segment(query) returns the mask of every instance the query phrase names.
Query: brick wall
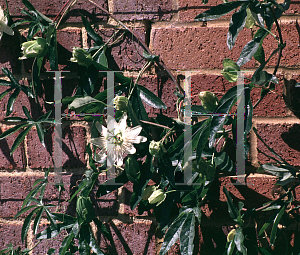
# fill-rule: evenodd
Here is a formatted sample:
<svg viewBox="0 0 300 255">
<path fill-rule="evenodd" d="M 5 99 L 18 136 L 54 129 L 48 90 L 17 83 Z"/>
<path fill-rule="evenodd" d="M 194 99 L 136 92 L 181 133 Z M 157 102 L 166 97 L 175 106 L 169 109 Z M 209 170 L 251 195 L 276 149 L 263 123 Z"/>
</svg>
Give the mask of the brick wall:
<svg viewBox="0 0 300 255">
<path fill-rule="evenodd" d="M 159 55 L 165 64 L 179 80 L 184 71 L 196 70 L 192 75 L 192 96 L 204 90 L 223 93 L 233 86 L 221 76 L 222 62 L 223 58 L 230 58 L 236 61 L 242 48 L 251 39 L 252 31 L 243 29 L 232 52 L 226 47 L 226 38 L 230 16 L 228 15 L 219 20 L 205 23 L 192 21 L 196 15 L 223 1 L 219 0 L 210 0 L 207 5 L 203 5 L 200 0 L 142 0 L 138 1 L 128 0 L 97 0 L 98 3 L 134 30 L 149 46 L 153 53 Z M 300 35 L 295 22 L 300 18 L 300 6 L 298 1 L 292 1 L 291 8 L 280 20 L 284 39 L 287 43 L 278 73 L 281 82 L 276 88 L 275 93 L 270 93 L 254 111 L 253 125 L 257 128 L 262 138 L 292 165 L 300 167 L 300 122 L 285 106 L 282 95 L 284 85 L 283 80 L 292 78 L 300 81 L 299 61 L 300 57 Z M 49 153 L 40 143 L 35 130 L 32 130 L 11 157 L 9 151 L 17 135 L 10 136 L 0 142 L 0 249 L 11 242 L 22 247 L 31 247 L 37 242 L 30 231 L 25 244 L 21 243 L 20 237 L 22 221 L 13 219 L 36 179 L 42 178 L 44 169 L 53 166 Z M 157 224 L 151 214 L 138 215 L 137 211 L 130 211 L 129 200 L 133 186 L 129 183 L 123 187 L 96 201 L 98 216 L 108 224 L 114 239 L 114 244 L 107 243 L 99 236 L 100 246 L 110 254 L 155 254 L 162 240 L 160 233 L 156 232 Z M 274 199 L 271 193 L 275 178 L 255 173 L 255 168 L 249 166 L 247 182 L 254 185 L 242 186 L 230 185 L 232 181 L 230 177 L 222 177 L 214 188 L 216 196 L 221 201 L 204 208 L 205 216 L 201 228 L 199 254 L 218 254 L 220 247 L 224 247 L 225 238 L 232 224 L 227 212 L 226 200 L 222 190 L 223 184 L 233 193 L 236 199 L 247 200 L 246 207 L 262 204 L 270 199 Z M 66 190 L 63 194 L 62 210 L 74 215 L 74 204 L 67 203 L 73 188 L 88 165 L 85 147 L 90 138 L 90 125 L 76 117 L 63 123 L 63 180 Z M 99 25 L 99 32 L 105 41 L 111 34 L 114 22 L 87 1 L 80 0 L 72 9 L 58 34 L 60 64 L 59 69 L 65 68 L 73 46 L 86 47 L 91 44 L 85 30 L 80 22 L 79 10 L 83 9 L 90 18 Z M 14 37 L 4 36 L 0 44 L 0 67 L 7 67 L 19 79 L 26 84 L 30 80 L 31 60 L 19 61 L 20 43 L 24 41 L 24 26 Z M 124 40 L 110 49 L 115 61 L 112 65 L 121 70 L 126 70 L 126 75 L 136 77 L 137 71 L 143 66 L 143 61 L 136 50 L 143 52 L 128 35 Z M 158 70 L 153 70 L 143 76 L 141 83 L 160 96 L 167 106 L 166 114 L 175 116 L 175 100 L 173 93 L 175 86 L 167 76 Z M 31 0 L 32 5 L 51 18 L 55 17 L 66 0 L 55 0 L 49 1 Z M 50 107 L 45 101 L 53 101 L 53 77 L 45 72 L 48 67 L 47 62 L 41 76 L 45 95 L 39 99 L 44 111 Z M 258 160 L 263 163 L 269 162 L 265 156 L 257 154 L 257 148 L 266 153 L 262 143 L 251 133 L 250 163 L 255 166 Z M 15 104 L 12 116 L 23 116 L 22 106 L 26 106 L 35 115 L 34 103 L 21 94 Z M 78 79 L 72 74 L 66 74 L 62 83 L 63 97 L 72 95 Z M 49 247 L 59 248 L 61 237 L 46 241 L 35 249 L 32 254 L 45 254 Z M 10 127 L 4 120 L 5 108 L 9 96 L 5 96 L 0 105 L 0 134 Z M 14 19 L 21 17 L 20 8 L 24 8 L 20 0 L 9 1 L 9 7 Z M 46 203 L 57 203 L 58 198 L 55 191 L 49 188 L 46 192 Z M 266 54 L 270 54 L 274 42 L 270 37 L 264 44 Z M 252 72 L 258 64 L 253 59 L 245 67 Z M 252 96 L 253 102 L 259 98 L 260 90 L 253 90 Z M 168 254 L 178 254 L 179 245 L 175 245 Z M 53 148 L 53 133 L 49 132 L 49 138 Z M 147 108 L 153 117 L 157 111 Z M 273 67 L 276 62 L 270 62 L 269 67 Z M 299 188 L 296 192 L 296 199 L 300 194 Z M 0 0 L 0 4 L 4 6 L 5 0 Z M 6 88 L 0 87 L 0 94 Z"/>
</svg>

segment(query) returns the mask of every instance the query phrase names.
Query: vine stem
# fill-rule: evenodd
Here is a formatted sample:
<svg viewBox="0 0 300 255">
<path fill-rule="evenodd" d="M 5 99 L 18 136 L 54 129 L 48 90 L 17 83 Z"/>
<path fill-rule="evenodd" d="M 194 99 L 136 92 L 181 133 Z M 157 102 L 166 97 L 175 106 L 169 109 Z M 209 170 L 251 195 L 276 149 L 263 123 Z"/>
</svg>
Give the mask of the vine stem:
<svg viewBox="0 0 300 255">
<path fill-rule="evenodd" d="M 279 36 L 279 42 L 282 46 L 284 44 L 282 34 L 281 29 L 280 27 L 277 19 L 272 8 L 269 8 L 275 23 Z M 278 52 L 278 56 L 276 65 L 274 69 L 273 74 L 275 76 L 278 70 L 280 62 L 282 55 L 282 48 L 281 46 Z M 253 106 L 253 109 L 259 104 L 262 99 L 261 97 Z M 269 83 L 269 86 L 265 89 L 269 89 L 270 85 Z"/>
<path fill-rule="evenodd" d="M 153 55 L 151 51 L 147 45 L 128 27 L 122 22 L 118 19 L 114 15 L 110 13 L 105 9 L 104 8 L 93 1 L 91 0 L 86 0 L 88 1 L 92 4 L 94 5 L 106 14 L 113 19 L 125 29 L 133 35 L 133 36 L 137 41 L 148 53 L 148 54 Z M 161 61 L 157 61 L 156 63 L 167 72 L 170 77 L 175 84 L 178 90 L 183 94 L 185 94 L 184 93 L 183 89 L 179 86 L 175 78 L 171 72 Z"/>
</svg>

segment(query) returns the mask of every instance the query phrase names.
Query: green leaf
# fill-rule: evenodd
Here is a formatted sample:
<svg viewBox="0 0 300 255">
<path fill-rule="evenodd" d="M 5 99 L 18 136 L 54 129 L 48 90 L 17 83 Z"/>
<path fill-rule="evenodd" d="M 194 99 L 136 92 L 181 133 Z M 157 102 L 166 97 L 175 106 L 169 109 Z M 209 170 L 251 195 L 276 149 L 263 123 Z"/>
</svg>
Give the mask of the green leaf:
<svg viewBox="0 0 300 255">
<path fill-rule="evenodd" d="M 88 105 L 92 103 L 99 103 L 104 104 L 104 103 L 90 96 L 84 96 L 86 97 L 79 98 L 75 98 L 73 102 L 68 106 L 69 109 L 82 107 L 83 106 Z"/>
<path fill-rule="evenodd" d="M 202 13 L 196 16 L 195 21 L 207 21 L 216 19 L 221 17 L 232 11 L 240 6 L 246 2 L 247 1 L 231 1 L 233 2 L 229 2 L 218 5 L 213 7 L 209 10 Z"/>
<path fill-rule="evenodd" d="M 10 88 L 0 94 L 0 100 L 10 92 L 14 89 L 12 88 Z"/>
<path fill-rule="evenodd" d="M 222 152 L 215 152 L 214 157 L 214 162 L 217 167 L 223 172 L 233 172 L 231 171 L 236 170 L 236 167 L 234 163 L 227 154 L 228 153 Z"/>
<path fill-rule="evenodd" d="M 30 130 L 33 126 L 35 124 L 31 124 L 22 131 L 15 140 L 11 148 L 11 150 L 10 155 L 14 154 L 13 153 L 20 144 L 24 139 L 27 134 L 28 134 Z"/>
<path fill-rule="evenodd" d="M 35 125 L 36 127 L 38 136 L 41 143 L 45 148 L 46 146 L 44 140 L 44 132 L 42 127 L 41 124 L 37 123 Z"/>
<path fill-rule="evenodd" d="M 260 64 L 264 64 L 265 62 L 265 53 L 262 45 L 262 41 L 259 45 L 259 46 L 255 54 L 254 55 L 254 59 L 258 61 Z"/>
<path fill-rule="evenodd" d="M 234 205 L 231 197 L 228 191 L 224 185 L 223 187 L 223 191 L 225 194 L 227 198 L 228 211 L 231 217 L 231 218 L 236 219 L 237 219 L 238 215 L 238 211 L 236 206 Z"/>
<path fill-rule="evenodd" d="M 49 248 L 47 254 L 47 255 L 51 255 L 55 253 L 55 249 L 53 248 Z"/>
<path fill-rule="evenodd" d="M 236 245 L 238 251 L 242 253 L 243 255 L 247 255 L 247 249 L 244 244 L 244 236 L 242 232 L 242 228 L 240 226 L 238 229 L 237 227 L 234 237 L 234 241 Z"/>
<path fill-rule="evenodd" d="M 232 255 L 235 249 L 236 245 L 234 241 L 235 240 L 232 240 L 229 245 L 227 251 L 227 255 Z"/>
<path fill-rule="evenodd" d="M 24 123 L 26 124 L 20 124 L 13 127 L 7 130 L 0 135 L 0 140 L 3 139 L 19 130 L 20 129 L 29 125 L 31 124 L 28 123 Z"/>
<path fill-rule="evenodd" d="M 36 214 L 35 221 L 34 219 L 33 231 L 34 235 L 36 235 L 39 225 L 39 223 L 41 219 L 44 209 L 43 207 L 41 208 L 40 208 L 38 212 Z"/>
<path fill-rule="evenodd" d="M 179 240 L 180 238 L 180 253 L 183 255 L 188 255 L 193 254 L 194 248 L 194 243 L 193 243 L 195 235 L 195 218 L 194 211 L 192 211 L 188 213 L 185 221 L 183 225 L 181 230 Z"/>
<path fill-rule="evenodd" d="M 254 40 L 251 40 L 251 41 L 247 43 L 240 54 L 240 56 L 237 62 L 237 63 L 240 67 L 242 66 L 251 60 L 251 59 L 257 51 L 259 47 L 260 44 Z"/>
<path fill-rule="evenodd" d="M 0 85 L 3 86 L 11 86 L 12 85 L 10 81 L 8 81 L 0 79 Z"/>
<path fill-rule="evenodd" d="M 248 4 L 243 4 L 241 8 L 236 12 L 232 15 L 229 26 L 229 30 L 227 36 L 227 45 L 230 50 L 232 49 L 235 43 L 237 37 L 239 33 L 243 28 L 245 24 L 247 15 L 247 11 L 246 11 Z"/>
<path fill-rule="evenodd" d="M 33 216 L 40 208 L 39 207 L 35 209 L 25 218 L 22 228 L 21 234 L 21 238 L 22 242 L 23 243 L 26 237 L 30 226 L 31 220 Z"/>
<path fill-rule="evenodd" d="M 164 238 L 164 242 L 163 243 L 159 254 L 162 255 L 166 254 L 169 250 L 175 243 L 178 239 L 179 239 L 182 228 L 188 215 L 189 210 L 193 210 L 191 209 L 190 209 L 185 212 L 182 213 L 176 218 L 167 231 Z"/>
<path fill-rule="evenodd" d="M 82 21 L 88 34 L 95 42 L 98 46 L 104 45 L 103 40 L 100 35 L 97 34 L 91 26 L 89 22 L 85 16 L 81 15 Z"/>
<path fill-rule="evenodd" d="M 106 238 L 111 242 L 113 242 L 113 238 L 111 234 L 107 229 L 105 225 L 98 219 L 95 217 L 93 220 L 97 226 L 98 230 L 102 231 L 101 232 L 104 236 Z"/>
<path fill-rule="evenodd" d="M 285 204 L 281 209 L 277 215 L 276 215 L 273 226 L 271 231 L 270 238 L 270 243 L 273 247 L 274 246 L 278 225 L 285 211 L 287 205 Z"/>
<path fill-rule="evenodd" d="M 48 53 L 49 57 L 50 66 L 51 70 L 58 70 L 58 60 L 57 43 L 57 34 L 56 29 L 52 31 L 52 33 L 50 41 Z"/>
<path fill-rule="evenodd" d="M 267 228 L 273 221 L 277 215 L 279 213 L 275 212 L 267 221 L 265 224 L 264 222 L 264 224 L 260 230 L 258 234 L 258 236 L 261 236 Z"/>
<path fill-rule="evenodd" d="M 45 209 L 45 213 L 46 211 L 47 218 L 50 222 L 51 225 L 55 228 L 57 228 L 57 225 L 55 220 L 51 212 L 46 208 Z"/>
<path fill-rule="evenodd" d="M 13 106 L 15 101 L 19 94 L 21 89 L 19 87 L 17 88 L 16 88 L 14 92 L 13 92 L 9 98 L 7 105 L 6 117 L 7 116 L 11 114 L 13 110 Z"/>
<path fill-rule="evenodd" d="M 32 206 L 28 206 L 26 207 L 21 209 L 14 217 L 15 220 L 17 217 L 18 217 L 22 214 L 29 210 L 34 208 L 38 206 L 36 205 L 30 205 Z"/>
<path fill-rule="evenodd" d="M 64 255 L 68 249 L 71 243 L 71 242 L 75 236 L 72 230 L 64 239 L 62 243 L 61 244 L 59 251 L 59 255 Z"/>
<path fill-rule="evenodd" d="M 232 107 L 240 97 L 242 93 L 244 93 L 245 87 L 244 89 L 244 85 L 237 85 L 237 86 L 230 88 L 220 100 L 217 109 L 214 111 L 217 113 L 229 113 Z M 222 115 L 220 116 L 213 116 L 211 124 L 211 131 L 209 141 L 209 148 L 212 148 L 215 142 L 215 138 L 217 133 L 223 126 L 226 120 L 226 115 Z"/>
<path fill-rule="evenodd" d="M 162 102 L 160 98 L 159 98 L 149 90 L 145 87 L 140 85 L 135 85 L 137 86 L 137 90 L 140 97 L 143 101 L 152 107 L 159 109 L 163 109 L 165 110 L 167 109 L 166 105 Z"/>
<path fill-rule="evenodd" d="M 138 163 L 136 159 L 133 155 L 128 155 L 128 157 L 125 163 L 125 170 L 128 180 L 134 183 L 136 182 L 140 174 L 139 164 Z"/>
<path fill-rule="evenodd" d="M 223 70 L 221 72 L 225 79 L 229 81 L 230 82 L 236 82 L 238 78 L 238 71 L 240 71 L 240 68 L 233 60 L 226 58 L 224 59 L 223 60 Z"/>
</svg>

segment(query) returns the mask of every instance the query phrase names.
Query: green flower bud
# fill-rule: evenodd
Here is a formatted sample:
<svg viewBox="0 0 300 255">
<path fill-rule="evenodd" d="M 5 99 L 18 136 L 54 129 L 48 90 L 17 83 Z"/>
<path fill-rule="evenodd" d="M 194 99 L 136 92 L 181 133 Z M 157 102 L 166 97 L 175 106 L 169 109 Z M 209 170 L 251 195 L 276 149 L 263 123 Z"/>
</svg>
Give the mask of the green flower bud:
<svg viewBox="0 0 300 255">
<path fill-rule="evenodd" d="M 154 204 L 157 203 L 156 207 L 157 206 L 159 205 L 165 200 L 166 196 L 166 195 L 162 189 L 158 189 L 154 191 L 148 199 L 148 201 L 150 204 Z"/>
<path fill-rule="evenodd" d="M 84 66 L 88 67 L 92 64 L 93 60 L 92 56 L 85 50 L 82 48 L 74 47 L 73 50 L 72 54 L 72 58 L 70 60 L 71 62 L 75 62 L 82 66 Z"/>
<path fill-rule="evenodd" d="M 163 145 L 163 143 L 159 141 L 157 142 L 153 140 L 152 140 L 149 146 L 149 153 L 155 157 L 158 158 L 162 157 L 167 151 L 166 150 Z"/>
<path fill-rule="evenodd" d="M 76 209 L 76 213 L 78 218 L 87 223 L 91 222 L 95 217 L 95 211 L 90 198 L 89 197 L 85 197 L 79 196 L 77 200 Z"/>
<path fill-rule="evenodd" d="M 39 37 L 34 37 L 35 40 L 30 41 L 22 43 L 21 45 L 21 49 L 23 52 L 23 56 L 19 58 L 20 60 L 29 58 L 38 57 L 42 57 L 46 55 L 48 51 L 48 45 L 46 39 Z"/>
<path fill-rule="evenodd" d="M 148 200 L 148 199 L 157 188 L 157 186 L 156 188 L 153 184 L 152 186 L 148 186 L 148 187 L 144 189 L 142 199 L 144 200 Z"/>
<path fill-rule="evenodd" d="M 123 96 L 116 96 L 114 100 L 114 104 L 117 111 L 120 111 L 127 112 L 128 108 L 128 98 Z"/>
<path fill-rule="evenodd" d="M 236 231 L 236 229 L 232 229 L 227 236 L 227 242 L 231 242 L 234 238 Z"/>
<path fill-rule="evenodd" d="M 205 110 L 209 112 L 214 112 L 214 111 L 218 105 L 219 101 L 217 97 L 214 93 L 208 91 L 204 91 L 199 93 L 199 97 L 201 101 L 201 103 Z"/>
</svg>

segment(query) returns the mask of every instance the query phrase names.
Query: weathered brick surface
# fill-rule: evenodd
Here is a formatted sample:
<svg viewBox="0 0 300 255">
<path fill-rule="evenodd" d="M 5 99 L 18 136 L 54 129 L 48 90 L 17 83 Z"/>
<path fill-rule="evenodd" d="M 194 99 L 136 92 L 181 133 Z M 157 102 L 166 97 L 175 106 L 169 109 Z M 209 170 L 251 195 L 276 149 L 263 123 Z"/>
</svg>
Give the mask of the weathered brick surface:
<svg viewBox="0 0 300 255">
<path fill-rule="evenodd" d="M 121 41 L 113 45 L 107 49 L 106 54 L 108 58 L 108 63 L 109 67 L 113 70 L 140 70 L 146 62 L 142 56 L 144 50 L 128 32 L 123 37 Z M 114 33 L 116 31 L 113 29 L 95 29 L 98 33 L 103 39 L 106 43 L 109 39 Z M 144 28 L 132 28 L 133 32 L 142 40 L 140 41 L 145 41 L 146 32 Z M 88 38 L 89 45 L 92 46 L 94 42 Z M 117 35 L 116 39 L 125 31 L 120 31 Z"/>
<path fill-rule="evenodd" d="M 282 33 L 283 41 L 286 42 L 286 46 L 282 51 L 282 57 L 280 61 L 280 66 L 284 66 L 289 67 L 293 66 L 298 67 L 299 65 L 300 60 L 300 56 L 299 39 L 297 27 L 295 22 L 291 22 L 288 24 L 282 24 L 280 25 Z M 267 59 L 273 50 L 277 48 L 278 44 L 277 42 L 272 36 L 268 35 L 264 41 L 263 46 L 265 51 L 266 59 Z M 270 66 L 275 66 L 277 62 L 278 55 L 275 55 L 272 59 L 268 64 Z M 275 26 L 274 25 L 272 30 L 277 36 L 278 34 L 279 33 L 275 30 Z"/>
<path fill-rule="evenodd" d="M 149 221 L 143 222 L 126 223 L 116 222 L 118 223 L 110 222 L 108 223 L 114 242 L 110 243 L 102 238 L 100 240 L 100 246 L 106 254 L 144 254 L 155 255 L 155 234 L 156 224 Z"/>
<path fill-rule="evenodd" d="M 17 131 L 17 132 L 12 135 L 11 135 L 4 139 L 0 140 L 0 169 L 8 169 L 12 170 L 13 169 L 24 169 L 26 166 L 26 164 L 24 152 L 24 146 L 23 141 L 14 152 L 13 155 L 10 155 L 11 148 L 14 142 L 18 135 L 19 135 L 20 131 Z M 8 128 L 1 127 L 0 130 L 1 134 L 7 130 Z"/>
<path fill-rule="evenodd" d="M 300 9 L 299 2 L 296 0 L 292 1 L 291 0 L 290 8 L 284 13 L 289 14 L 298 14 L 300 13 Z"/>
<path fill-rule="evenodd" d="M 272 117 L 281 116 L 286 116 L 287 112 L 287 108 L 283 99 L 283 77 L 278 75 L 277 76 L 279 79 L 279 84 L 275 84 L 275 89 L 269 92 L 258 105 L 254 108 L 253 113 L 254 116 Z M 255 105 L 255 104 L 260 98 L 261 93 L 261 89 L 259 88 L 254 88 L 251 92 L 252 104 Z"/>
<path fill-rule="evenodd" d="M 145 1 L 137 2 L 133 0 L 126 1 L 122 1 L 114 0 L 113 3 L 113 14 L 120 20 L 128 21 L 141 20 L 170 20 L 172 16 L 172 1 L 162 0 L 157 0 L 151 1 L 147 0 Z"/>
<path fill-rule="evenodd" d="M 169 27 L 167 28 L 153 28 L 151 32 L 151 44 L 154 54 L 159 55 L 168 68 L 178 70 L 187 70 L 194 69 L 199 70 L 206 68 L 222 68 L 222 62 L 224 58 L 230 58 L 237 62 L 240 53 L 246 43 L 251 40 L 251 30 L 241 31 L 233 50 L 231 52 L 226 45 L 227 32 L 228 28 L 198 27 Z M 252 60 L 246 64 L 245 67 L 254 67 L 254 61 Z"/>
<path fill-rule="evenodd" d="M 257 127 L 258 133 L 262 138 L 266 144 L 272 148 L 291 165 L 299 166 L 299 160 L 300 152 L 298 134 L 300 128 L 299 124 L 285 124 L 281 125 L 277 124 L 258 124 Z M 258 140 L 257 148 L 263 152 L 269 155 L 274 156 L 274 155 L 270 153 L 260 140 Z M 267 158 L 267 157 L 261 154 L 258 154 L 258 160 L 262 163 L 266 163 L 274 161 Z"/>
<path fill-rule="evenodd" d="M 63 152 L 62 157 L 62 161 L 63 167 L 72 167 L 81 168 L 85 167 L 86 163 L 85 154 L 85 128 L 77 126 L 75 127 L 67 127 L 63 128 L 62 141 L 62 150 Z M 44 146 L 43 147 L 38 138 L 38 136 L 35 130 L 31 130 L 28 134 L 27 138 L 28 154 L 28 166 L 31 168 L 43 168 L 54 167 L 49 153 Z M 51 137 L 48 133 L 45 137 L 45 139 L 50 139 L 51 143 L 50 147 L 53 148 L 53 143 L 54 135 L 53 132 Z"/>
<path fill-rule="evenodd" d="M 20 48 L 20 44 L 17 33 L 13 36 L 11 36 L 4 34 L 0 42 L 0 52 L 1 50 L 0 58 L 0 74 L 3 75 L 2 68 L 7 68 L 12 72 L 15 74 L 20 73 L 20 66 L 21 68 L 20 61 L 17 59 L 19 58 L 21 49 Z"/>
<path fill-rule="evenodd" d="M 11 243 L 13 244 L 14 248 L 17 248 L 19 245 L 23 250 L 25 247 L 23 243 L 22 245 L 21 238 L 21 231 L 22 225 L 18 223 L 14 222 L 8 223 L 2 223 L 1 221 L 0 226 L 0 250 L 1 250 L 8 247 L 5 245 L 7 245 Z"/>
<path fill-rule="evenodd" d="M 101 20 L 105 21 L 107 20 L 107 16 L 103 14 L 103 12 L 98 8 L 91 4 L 87 1 L 79 1 L 72 7 L 70 11 L 65 18 L 67 22 L 80 22 L 81 20 L 80 15 L 80 11 L 94 20 L 101 21 Z M 53 19 L 60 11 L 67 2 L 67 0 L 56 0 L 47 2 L 43 1 L 34 0 L 29 2 L 39 11 L 43 14 Z M 12 16 L 19 17 L 25 17 L 20 12 L 25 6 L 23 5 L 21 0 L 17 0 L 13 1 L 8 1 L 9 9 Z M 103 0 L 99 0 L 101 1 L 97 1 L 97 4 L 101 6 L 107 10 L 107 2 Z M 5 0 L 0 1 L 1 6 L 5 6 Z"/>
</svg>

